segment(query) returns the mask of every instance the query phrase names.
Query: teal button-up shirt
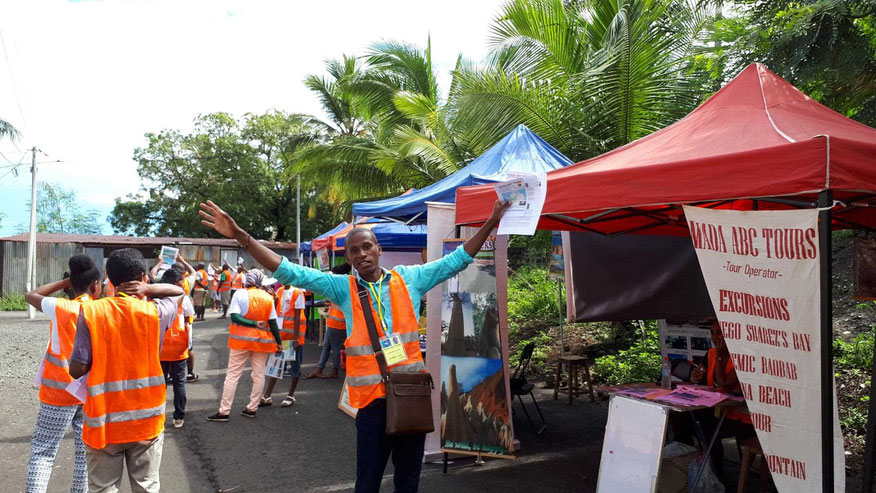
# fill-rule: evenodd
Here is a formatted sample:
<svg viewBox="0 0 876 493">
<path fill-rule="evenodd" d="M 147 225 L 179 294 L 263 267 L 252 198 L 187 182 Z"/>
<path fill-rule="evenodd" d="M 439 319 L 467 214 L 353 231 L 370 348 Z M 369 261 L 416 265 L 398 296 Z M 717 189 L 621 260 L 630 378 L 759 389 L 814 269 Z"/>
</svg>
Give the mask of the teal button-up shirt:
<svg viewBox="0 0 876 493">
<path fill-rule="evenodd" d="M 281 264 L 274 273 L 274 277 L 282 284 L 288 284 L 309 290 L 330 300 L 341 308 L 347 321 L 347 337 L 352 334 L 352 302 L 358 303 L 358 299 L 351 299 L 348 275 L 337 275 L 298 265 L 283 258 Z M 415 313 L 419 321 L 419 311 L 423 295 L 435 286 L 464 270 L 474 259 L 460 246 L 453 252 L 440 259 L 421 265 L 397 266 L 393 269 L 405 281 Z M 388 281 L 392 274 L 383 268 L 385 277 L 379 286 L 384 318 L 384 329 L 387 334 L 392 334 L 392 315 Z M 368 283 L 357 276 L 358 284 L 372 292 L 369 288 L 378 289 L 378 283 Z M 373 308 L 380 314 L 376 299 L 372 294 L 371 300 Z"/>
</svg>

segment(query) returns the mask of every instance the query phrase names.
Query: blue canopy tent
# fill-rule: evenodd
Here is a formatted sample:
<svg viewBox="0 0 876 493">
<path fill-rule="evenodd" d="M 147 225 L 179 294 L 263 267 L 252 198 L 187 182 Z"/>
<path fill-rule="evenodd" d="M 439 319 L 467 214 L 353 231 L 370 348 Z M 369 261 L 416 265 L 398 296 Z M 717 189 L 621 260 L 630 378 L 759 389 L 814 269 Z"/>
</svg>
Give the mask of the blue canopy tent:
<svg viewBox="0 0 876 493">
<path fill-rule="evenodd" d="M 367 203 L 354 203 L 353 208 L 353 217 L 368 217 L 403 222 L 407 224 L 421 224 L 426 222 L 426 202 L 439 202 L 454 203 L 457 187 L 505 181 L 509 172 L 545 172 L 573 164 L 570 160 L 526 127 L 521 124 L 488 150 L 465 167 L 429 186 L 401 196 Z"/>
</svg>

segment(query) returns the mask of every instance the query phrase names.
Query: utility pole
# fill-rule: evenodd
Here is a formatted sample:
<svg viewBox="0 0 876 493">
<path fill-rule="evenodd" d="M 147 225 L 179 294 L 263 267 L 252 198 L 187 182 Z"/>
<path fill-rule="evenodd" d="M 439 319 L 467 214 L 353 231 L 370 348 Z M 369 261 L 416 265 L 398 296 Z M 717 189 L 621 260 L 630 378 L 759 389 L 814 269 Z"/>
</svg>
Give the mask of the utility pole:
<svg viewBox="0 0 876 493">
<path fill-rule="evenodd" d="M 300 192 L 300 175 L 297 175 L 296 202 L 297 211 L 296 222 L 296 250 L 299 262 L 299 264 L 303 264 L 303 259 L 300 248 L 301 238 L 301 215 Z"/>
<path fill-rule="evenodd" d="M 38 150 L 35 146 L 31 149 L 32 155 L 32 166 L 31 170 L 32 176 L 31 206 L 30 217 L 30 224 L 27 257 L 27 267 L 26 290 L 30 291 L 34 289 L 36 285 L 35 258 L 36 254 L 36 218 L 37 196 L 37 168 L 36 157 Z M 35 310 L 33 306 L 28 305 L 28 315 L 31 320 L 35 317 Z"/>
</svg>

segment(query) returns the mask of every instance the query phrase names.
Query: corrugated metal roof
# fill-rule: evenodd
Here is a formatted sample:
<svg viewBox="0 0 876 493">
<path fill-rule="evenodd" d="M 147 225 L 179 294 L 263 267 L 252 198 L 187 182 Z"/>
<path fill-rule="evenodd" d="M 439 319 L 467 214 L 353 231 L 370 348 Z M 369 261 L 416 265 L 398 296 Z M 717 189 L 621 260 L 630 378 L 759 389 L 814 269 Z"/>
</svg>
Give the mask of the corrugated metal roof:
<svg viewBox="0 0 876 493">
<path fill-rule="evenodd" d="M 185 244 L 238 248 L 238 244 L 235 240 L 220 238 L 137 237 L 118 235 L 91 235 L 71 234 L 37 233 L 36 238 L 37 243 L 79 243 L 85 245 L 125 246 L 139 246 Z M 270 248 L 285 249 L 296 249 L 296 244 L 292 242 L 261 241 L 262 244 Z M 6 237 L 0 237 L 0 241 L 26 242 L 30 239 L 27 233 Z"/>
</svg>

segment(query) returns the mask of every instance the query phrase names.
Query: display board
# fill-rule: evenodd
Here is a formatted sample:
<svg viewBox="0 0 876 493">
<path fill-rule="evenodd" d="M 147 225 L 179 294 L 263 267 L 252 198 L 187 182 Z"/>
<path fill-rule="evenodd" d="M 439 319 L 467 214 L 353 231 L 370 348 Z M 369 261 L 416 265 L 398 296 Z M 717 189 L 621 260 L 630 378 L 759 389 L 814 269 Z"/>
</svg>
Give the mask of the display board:
<svg viewBox="0 0 876 493">
<path fill-rule="evenodd" d="M 351 417 L 355 419 L 358 411 L 359 410 L 351 405 L 350 401 L 348 384 L 347 383 L 347 379 L 345 378 L 341 391 L 338 404 L 338 408 L 345 413 Z"/>
<path fill-rule="evenodd" d="M 600 464 L 597 488 L 598 493 L 650 493 L 656 491 L 657 482 L 667 420 L 667 410 L 658 404 L 615 395 L 611 398 Z"/>
<path fill-rule="evenodd" d="M 780 492 L 822 492 L 822 453 L 820 360 L 820 273 L 816 210 L 772 211 L 749 211 L 715 210 L 684 206 L 685 215 L 710 297 L 716 313 L 774 483 Z M 845 462 L 834 389 L 834 492 L 843 492 L 845 484 Z"/>
<path fill-rule="evenodd" d="M 513 434 L 507 388 L 507 375 L 500 338 L 499 308 L 497 288 L 494 238 L 489 238 L 470 266 L 443 284 L 441 310 L 441 406 L 440 421 L 441 451 L 503 457 L 511 457 L 513 450 Z M 443 241 L 445 255 L 453 252 L 464 240 L 452 239 Z"/>
<path fill-rule="evenodd" d="M 713 346 L 710 334 L 710 323 L 708 319 L 693 321 L 682 321 L 659 319 L 658 324 L 658 331 L 661 355 L 661 360 L 668 357 L 672 370 L 672 382 L 689 381 L 690 370 L 697 365 L 707 366 L 707 352 Z"/>
</svg>

